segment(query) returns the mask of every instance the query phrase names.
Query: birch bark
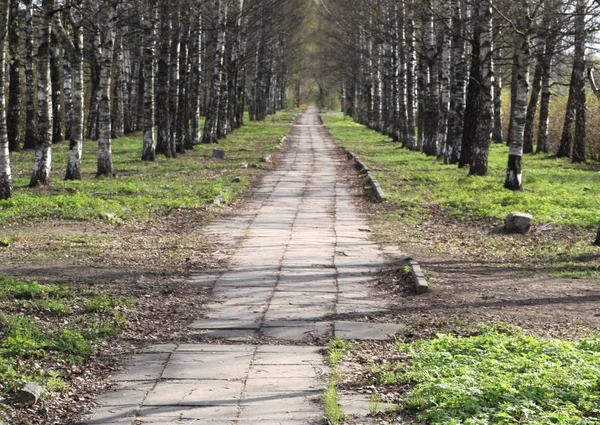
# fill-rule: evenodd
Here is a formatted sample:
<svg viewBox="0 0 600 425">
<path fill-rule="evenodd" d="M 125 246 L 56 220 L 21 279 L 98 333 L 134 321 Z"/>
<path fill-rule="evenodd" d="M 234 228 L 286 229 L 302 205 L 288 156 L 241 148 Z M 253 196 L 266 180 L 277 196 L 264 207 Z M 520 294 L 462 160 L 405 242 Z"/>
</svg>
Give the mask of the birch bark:
<svg viewBox="0 0 600 425">
<path fill-rule="evenodd" d="M 6 110 L 4 90 L 0 90 L 0 200 L 4 200 L 9 199 L 12 195 L 12 180 L 10 163 L 9 144 L 6 120 Z M 8 30 L 9 0 L 0 0 L 0 46 L 4 46 Z M 5 60 L 6 56 L 5 49 L 0 49 L 0 70 L 5 70 Z M 4 87 L 5 73 L 0 71 L 0 87 Z"/>
<path fill-rule="evenodd" d="M 515 49 L 514 53 L 515 61 L 514 65 L 515 79 L 516 84 L 514 97 L 515 101 L 511 111 L 511 128 L 508 163 L 504 187 L 510 190 L 517 191 L 523 191 L 523 178 L 522 163 L 524 130 L 526 115 L 529 90 L 529 62 L 530 52 L 529 31 L 531 23 L 531 19 L 529 15 L 529 7 L 526 0 L 519 3 L 517 27 L 518 32 L 515 37 Z"/>
<path fill-rule="evenodd" d="M 7 126 L 9 145 L 9 150 L 13 152 L 20 150 L 21 139 L 20 135 L 21 125 L 21 80 L 22 64 L 19 50 L 21 37 L 20 36 L 19 0 L 10 0 L 8 35 L 9 46 L 8 50 L 9 54 L 10 75 L 9 90 L 9 97 L 7 119 Z"/>
<path fill-rule="evenodd" d="M 154 161 L 156 156 L 155 145 L 155 77 L 156 55 L 156 0 L 147 0 L 146 5 L 146 12 L 144 17 L 144 21 L 146 32 L 146 40 L 145 44 L 143 73 L 144 79 L 144 110 L 143 133 L 142 161 Z"/>
<path fill-rule="evenodd" d="M 54 0 L 43 0 L 42 5 L 42 15 L 39 34 L 38 56 L 38 113 L 36 143 L 36 149 L 33 170 L 29 186 L 34 187 L 50 183 L 50 178 L 52 151 L 51 147 L 53 130 L 52 123 L 53 122 L 51 89 L 50 68 L 51 30 L 51 16 L 55 4 Z"/>
<path fill-rule="evenodd" d="M 25 130 L 24 149 L 35 149 L 36 143 L 35 89 L 34 84 L 35 79 L 34 70 L 34 38 L 33 15 L 34 5 L 33 0 L 25 0 L 26 15 L 25 30 L 26 35 L 25 48 L 26 55 L 25 64 L 26 94 L 26 111 Z"/>
</svg>

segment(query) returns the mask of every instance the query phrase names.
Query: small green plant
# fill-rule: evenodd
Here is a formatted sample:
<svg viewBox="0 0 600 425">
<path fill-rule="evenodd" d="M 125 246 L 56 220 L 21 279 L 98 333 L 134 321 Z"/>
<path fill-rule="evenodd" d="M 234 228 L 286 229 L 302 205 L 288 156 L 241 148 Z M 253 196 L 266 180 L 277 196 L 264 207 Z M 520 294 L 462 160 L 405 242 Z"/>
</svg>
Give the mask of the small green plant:
<svg viewBox="0 0 600 425">
<path fill-rule="evenodd" d="M 376 394 L 372 394 L 370 398 L 369 413 L 374 414 L 378 413 L 381 409 L 381 404 L 382 400 L 380 395 Z"/>
<path fill-rule="evenodd" d="M 113 306 L 113 300 L 109 297 L 105 295 L 97 295 L 92 298 L 86 301 L 84 305 L 84 310 L 85 308 L 86 313 L 97 313 L 106 312 L 110 310 Z"/>
<path fill-rule="evenodd" d="M 347 353 L 351 350 L 352 346 L 348 341 L 341 339 L 333 339 L 328 342 L 326 350 L 328 362 L 332 365 L 338 364 L 344 356 Z"/>
<path fill-rule="evenodd" d="M 322 399 L 324 406 L 325 417 L 329 425 L 339 425 L 343 422 L 344 416 L 339 404 L 338 397 L 338 378 L 335 373 L 333 373 L 328 386 L 323 394 Z"/>
</svg>

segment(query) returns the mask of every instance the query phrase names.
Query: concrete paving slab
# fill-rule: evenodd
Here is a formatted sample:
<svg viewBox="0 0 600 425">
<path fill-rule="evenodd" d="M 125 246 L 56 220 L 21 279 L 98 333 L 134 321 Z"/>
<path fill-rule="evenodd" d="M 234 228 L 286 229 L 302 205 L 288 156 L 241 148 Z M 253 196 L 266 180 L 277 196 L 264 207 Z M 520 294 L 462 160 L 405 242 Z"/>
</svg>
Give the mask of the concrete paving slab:
<svg viewBox="0 0 600 425">
<path fill-rule="evenodd" d="M 148 393 L 155 385 L 155 381 L 122 381 L 124 382 L 119 382 L 116 389 L 103 394 L 98 397 L 97 402 L 102 406 L 136 406 L 141 404 Z"/>
<path fill-rule="evenodd" d="M 255 365 L 251 367 L 248 379 L 260 379 L 283 378 L 302 378 L 323 377 L 329 370 L 321 364 L 305 364 L 293 365 L 287 364 L 285 365 Z"/>
<path fill-rule="evenodd" d="M 210 380 L 195 380 L 191 381 L 167 381 L 159 382 L 148 394 L 144 402 L 146 405 L 157 406 L 227 406 L 236 405 L 244 387 L 244 381 Z"/>
<path fill-rule="evenodd" d="M 392 339 L 396 332 L 404 328 L 404 325 L 395 323 L 375 323 L 347 322 L 341 321 L 334 324 L 334 337 L 349 340 L 385 340 Z"/>
<path fill-rule="evenodd" d="M 244 320 L 229 320 L 207 319 L 202 319 L 194 322 L 189 326 L 193 329 L 218 330 L 256 330 L 260 328 L 261 324 L 260 322 Z"/>
<path fill-rule="evenodd" d="M 159 424 L 167 425 L 171 419 L 177 419 L 181 420 L 186 419 L 188 424 L 194 420 L 198 423 L 229 422 L 230 423 L 236 419 L 238 406 L 235 405 L 226 406 L 207 406 L 203 407 L 193 406 L 144 406 L 139 411 L 137 419 L 144 423 L 160 425 Z"/>
<path fill-rule="evenodd" d="M 178 353 L 248 353 L 249 356 L 256 351 L 256 347 L 252 346 L 244 345 L 230 345 L 208 344 L 180 344 L 175 351 Z"/>
</svg>

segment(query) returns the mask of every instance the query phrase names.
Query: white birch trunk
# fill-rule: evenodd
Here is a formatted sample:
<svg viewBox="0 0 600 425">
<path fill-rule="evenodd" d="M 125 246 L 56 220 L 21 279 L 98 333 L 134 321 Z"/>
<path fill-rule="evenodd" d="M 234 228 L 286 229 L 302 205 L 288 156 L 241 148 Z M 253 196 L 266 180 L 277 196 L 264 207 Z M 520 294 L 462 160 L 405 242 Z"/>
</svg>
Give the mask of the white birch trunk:
<svg viewBox="0 0 600 425">
<path fill-rule="evenodd" d="M 79 180 L 82 178 L 81 169 L 81 163 L 83 146 L 84 130 L 84 40 L 83 17 L 80 11 L 76 8 L 71 10 L 70 20 L 72 31 L 72 45 L 70 54 L 72 85 L 72 107 L 70 147 L 65 178 L 67 180 Z"/>
<path fill-rule="evenodd" d="M 226 0 L 216 0 L 216 5 L 219 17 L 218 22 L 219 28 L 217 36 L 217 42 L 215 48 L 215 59 L 210 94 L 210 105 L 207 113 L 202 142 L 205 143 L 218 143 L 218 124 L 222 87 L 222 70 L 224 59 L 227 16 L 228 9 Z"/>
<path fill-rule="evenodd" d="M 511 129 L 509 151 L 509 156 L 506 179 L 504 186 L 508 189 L 520 192 L 523 188 L 523 179 L 522 164 L 524 133 L 529 90 L 529 69 L 530 47 L 529 39 L 527 35 L 529 23 L 529 9 L 526 1 L 521 1 L 519 11 L 519 17 L 517 26 L 521 34 L 516 34 L 515 39 L 516 40 L 514 53 L 515 59 L 514 69 L 516 73 L 515 78 L 516 85 L 515 92 L 515 103 L 511 111 Z"/>
<path fill-rule="evenodd" d="M 51 14 L 54 8 L 54 0 L 43 0 L 42 7 L 42 21 L 40 25 L 40 32 L 38 52 L 38 116 L 36 142 L 36 150 L 33 170 L 30 182 L 30 187 L 36 187 L 44 184 L 48 184 L 50 180 L 52 152 L 51 145 L 52 141 L 53 125 L 50 70 L 51 28 Z"/>
<path fill-rule="evenodd" d="M 155 81 L 156 59 L 156 0 L 147 0 L 147 10 L 144 22 L 146 26 L 147 35 L 144 50 L 144 109 L 142 161 L 154 161 L 156 157 L 155 144 Z"/>
<path fill-rule="evenodd" d="M 4 90 L 0 90 L 0 200 L 4 200 L 9 199 L 12 195 L 12 181 L 9 151 L 9 145 L 6 118 L 6 106 Z M 8 27 L 9 0 L 0 0 L 0 47 L 5 45 Z M 0 70 L 4 70 L 6 55 L 5 49 L 0 49 Z M 0 71 L 0 87 L 4 87 L 5 73 Z"/>
<path fill-rule="evenodd" d="M 413 0 L 406 0 L 405 6 L 406 16 L 405 30 L 406 50 L 406 66 L 407 70 L 406 79 L 406 104 L 407 126 L 407 145 L 409 149 L 414 150 L 418 149 L 417 139 L 415 135 L 416 122 L 415 119 L 415 81 L 416 83 L 415 72 L 416 54 L 414 46 L 414 5 Z"/>
<path fill-rule="evenodd" d="M 97 176 L 113 177 L 112 151 L 111 140 L 111 92 L 110 94 L 114 42 L 115 44 L 115 24 L 116 13 L 115 6 L 111 5 L 106 5 L 100 10 L 99 17 L 99 21 L 102 28 L 100 50 L 99 54 L 100 60 L 100 72 L 98 118 L 98 144 L 97 167 Z"/>
</svg>

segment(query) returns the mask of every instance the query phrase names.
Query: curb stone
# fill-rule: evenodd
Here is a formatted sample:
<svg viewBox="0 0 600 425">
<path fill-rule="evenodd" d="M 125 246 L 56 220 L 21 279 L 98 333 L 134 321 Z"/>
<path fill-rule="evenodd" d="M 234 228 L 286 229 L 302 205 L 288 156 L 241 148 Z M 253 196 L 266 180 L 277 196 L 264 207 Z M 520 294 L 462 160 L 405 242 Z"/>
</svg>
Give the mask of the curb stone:
<svg viewBox="0 0 600 425">
<path fill-rule="evenodd" d="M 416 293 L 420 295 L 427 293 L 429 290 L 429 285 L 418 262 L 414 260 L 407 254 L 400 251 L 394 247 L 385 247 L 383 250 L 385 254 L 390 256 L 402 266 L 406 266 L 410 267 L 412 284 L 414 285 Z"/>
<path fill-rule="evenodd" d="M 369 185 L 373 191 L 375 198 L 378 203 L 381 203 L 387 200 L 381 186 L 377 181 L 375 177 L 371 172 L 369 168 L 352 152 L 350 150 L 344 149 L 346 151 L 348 159 L 354 161 L 356 167 L 360 172 L 366 176 L 367 181 Z"/>
</svg>

